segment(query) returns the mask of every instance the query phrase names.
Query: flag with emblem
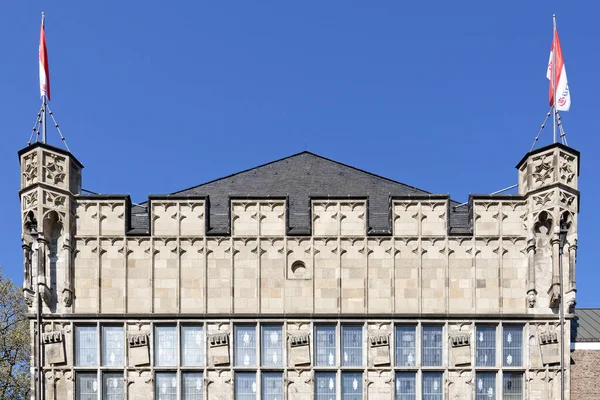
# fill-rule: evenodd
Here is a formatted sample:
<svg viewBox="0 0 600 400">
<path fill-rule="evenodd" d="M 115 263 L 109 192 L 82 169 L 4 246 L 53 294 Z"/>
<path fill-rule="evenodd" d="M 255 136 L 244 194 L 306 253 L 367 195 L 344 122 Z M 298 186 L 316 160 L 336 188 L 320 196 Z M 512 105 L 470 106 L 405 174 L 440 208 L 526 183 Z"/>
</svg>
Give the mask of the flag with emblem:
<svg viewBox="0 0 600 400">
<path fill-rule="evenodd" d="M 549 94 L 549 103 L 551 107 L 555 106 L 554 101 L 554 97 L 556 94 L 556 110 L 563 111 L 568 111 L 570 107 L 571 101 L 567 78 L 566 70 L 557 30 L 555 28 L 547 72 L 547 77 L 550 81 Z"/>
<path fill-rule="evenodd" d="M 41 97 L 45 96 L 50 101 L 50 82 L 46 41 L 44 22 L 44 19 L 42 18 L 41 30 L 40 32 L 39 55 L 39 69 L 40 91 L 40 95 Z"/>
</svg>

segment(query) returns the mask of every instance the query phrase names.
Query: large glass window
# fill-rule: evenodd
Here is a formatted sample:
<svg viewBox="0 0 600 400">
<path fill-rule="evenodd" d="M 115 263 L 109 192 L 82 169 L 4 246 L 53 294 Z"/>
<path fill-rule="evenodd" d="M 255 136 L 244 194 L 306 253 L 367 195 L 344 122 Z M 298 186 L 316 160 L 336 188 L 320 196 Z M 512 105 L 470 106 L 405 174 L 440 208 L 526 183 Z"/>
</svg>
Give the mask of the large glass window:
<svg viewBox="0 0 600 400">
<path fill-rule="evenodd" d="M 245 367 L 256 366 L 256 327 L 252 325 L 253 326 L 235 326 L 235 365 Z"/>
<path fill-rule="evenodd" d="M 411 372 L 403 372 L 401 373 L 396 373 L 395 380 L 395 400 L 416 400 L 416 374 Z"/>
<path fill-rule="evenodd" d="M 262 400 L 279 400 L 283 399 L 283 377 L 282 373 L 274 372 L 264 372 L 262 375 L 262 383 L 261 387 L 262 395 Z"/>
<path fill-rule="evenodd" d="M 336 326 L 322 326 L 315 326 L 315 366 L 334 366 L 336 361 Z"/>
<path fill-rule="evenodd" d="M 182 400 L 202 400 L 203 394 L 203 374 L 199 372 L 184 372 L 182 375 Z"/>
<path fill-rule="evenodd" d="M 256 373 L 252 372 L 237 372 L 235 376 L 235 400 L 256 400 L 256 394 L 257 390 L 256 383 Z"/>
<path fill-rule="evenodd" d="M 177 366 L 177 331 L 175 326 L 155 326 L 155 366 Z"/>
<path fill-rule="evenodd" d="M 125 400 L 124 389 L 124 385 L 123 372 L 117 373 L 103 373 L 103 399 L 108 400 Z"/>
<path fill-rule="evenodd" d="M 262 326 L 262 356 L 261 365 L 269 367 L 278 367 L 283 365 L 283 351 L 282 330 L 282 326 Z"/>
<path fill-rule="evenodd" d="M 496 352 L 496 326 L 488 326 L 484 325 L 476 327 L 476 338 L 475 342 L 476 350 L 476 366 L 495 366 L 496 364 L 495 358 Z"/>
<path fill-rule="evenodd" d="M 204 339 L 202 326 L 182 326 L 181 331 L 181 362 L 183 366 L 203 366 L 203 351 Z"/>
<path fill-rule="evenodd" d="M 97 366 L 97 326 L 76 326 L 76 341 L 75 345 L 76 349 L 76 366 Z"/>
<path fill-rule="evenodd" d="M 354 326 L 351 325 L 347 326 L 342 326 L 342 366 L 362 366 L 362 353 L 363 349 L 362 332 L 362 326 Z"/>
<path fill-rule="evenodd" d="M 422 333 L 422 366 L 442 366 L 442 344 L 443 346 L 442 336 L 443 326 L 423 326 Z"/>
<path fill-rule="evenodd" d="M 86 372 L 78 372 L 76 375 L 76 400 L 98 400 L 98 389 L 97 372 L 90 373 Z"/>
<path fill-rule="evenodd" d="M 506 400 L 523 400 L 523 373 L 518 373 L 504 372 L 503 377 L 503 398 Z"/>
<path fill-rule="evenodd" d="M 358 372 L 343 372 L 341 377 L 342 381 L 342 400 L 361 400 L 363 397 L 363 377 L 362 373 Z"/>
<path fill-rule="evenodd" d="M 422 400 L 443 400 L 443 373 L 439 372 L 423 372 L 422 377 Z"/>
<path fill-rule="evenodd" d="M 177 400 L 177 379 L 175 373 L 168 372 L 156 372 L 155 393 L 155 400 Z"/>
<path fill-rule="evenodd" d="M 523 327 L 519 325 L 512 326 L 506 324 L 503 328 L 503 365 L 509 367 L 515 367 L 522 366 L 522 350 L 523 342 L 522 338 L 523 334 Z"/>
<path fill-rule="evenodd" d="M 396 345 L 396 366 L 414 366 L 416 362 L 416 326 L 397 326 L 395 335 Z"/>
<path fill-rule="evenodd" d="M 496 372 L 477 372 L 476 375 L 476 400 L 496 400 Z"/>
<path fill-rule="evenodd" d="M 102 364 L 105 366 L 124 366 L 124 330 L 122 326 L 102 326 L 102 340 L 103 344 L 102 349 Z"/>
<path fill-rule="evenodd" d="M 315 372 L 315 400 L 330 400 L 336 398 L 336 374 L 327 372 Z"/>
</svg>

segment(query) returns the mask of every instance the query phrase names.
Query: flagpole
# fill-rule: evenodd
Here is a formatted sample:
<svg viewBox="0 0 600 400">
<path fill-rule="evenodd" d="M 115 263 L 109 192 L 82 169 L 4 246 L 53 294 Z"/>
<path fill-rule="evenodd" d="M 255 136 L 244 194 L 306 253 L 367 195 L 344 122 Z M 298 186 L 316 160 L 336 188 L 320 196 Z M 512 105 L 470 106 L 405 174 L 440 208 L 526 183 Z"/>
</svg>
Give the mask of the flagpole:
<svg viewBox="0 0 600 400">
<path fill-rule="evenodd" d="M 556 80 L 557 74 L 556 69 L 556 54 L 557 50 L 556 31 L 556 16 L 557 15 L 553 14 L 553 42 L 552 49 L 553 47 L 552 55 L 553 53 L 552 68 L 552 79 L 553 101 L 553 143 L 556 143 L 556 116 L 557 112 L 556 103 L 556 88 L 557 84 Z"/>
<path fill-rule="evenodd" d="M 42 97 L 43 102 L 42 107 L 42 143 L 46 144 L 46 125 L 47 127 L 46 120 L 46 97 L 45 93 Z M 42 28 L 45 29 L 45 15 L 43 11 L 42 14 Z M 46 79 L 48 79 L 47 76 Z"/>
</svg>

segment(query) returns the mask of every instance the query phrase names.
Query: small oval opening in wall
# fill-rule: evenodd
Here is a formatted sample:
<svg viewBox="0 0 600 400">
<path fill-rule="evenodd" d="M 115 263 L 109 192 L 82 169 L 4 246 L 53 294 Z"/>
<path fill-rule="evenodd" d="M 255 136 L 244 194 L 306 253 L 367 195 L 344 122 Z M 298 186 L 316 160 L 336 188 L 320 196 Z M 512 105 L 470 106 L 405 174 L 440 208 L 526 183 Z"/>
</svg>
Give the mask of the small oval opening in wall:
<svg viewBox="0 0 600 400">
<path fill-rule="evenodd" d="M 303 276 L 306 271 L 306 267 L 303 261 L 296 261 L 292 264 L 291 269 L 291 271 L 294 275 L 299 276 Z"/>
</svg>

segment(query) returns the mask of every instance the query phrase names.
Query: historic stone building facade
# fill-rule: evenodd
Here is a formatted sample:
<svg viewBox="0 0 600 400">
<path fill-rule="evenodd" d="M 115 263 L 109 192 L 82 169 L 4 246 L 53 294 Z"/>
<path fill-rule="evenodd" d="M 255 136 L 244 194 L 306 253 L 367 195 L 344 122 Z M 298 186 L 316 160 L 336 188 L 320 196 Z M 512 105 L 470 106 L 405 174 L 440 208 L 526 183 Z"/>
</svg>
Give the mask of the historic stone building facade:
<svg viewBox="0 0 600 400">
<path fill-rule="evenodd" d="M 436 195 L 306 152 L 170 195 L 152 196 L 142 205 L 133 205 L 127 195 L 89 195 L 82 193 L 82 165 L 72 154 L 39 142 L 20 151 L 25 293 L 31 319 L 33 348 L 37 351 L 36 311 L 40 306 L 42 375 L 34 373 L 33 387 L 40 375 L 46 399 L 220 400 L 391 399 L 560 399 L 560 281 L 564 289 L 565 332 L 569 332 L 575 298 L 575 264 L 577 235 L 579 152 L 557 143 L 528 153 L 518 164 L 518 195 L 475 195 L 463 206 L 444 195 Z M 570 399 L 569 334 L 565 335 L 565 399 Z M 569 228 L 561 253 L 558 227 Z"/>
</svg>

